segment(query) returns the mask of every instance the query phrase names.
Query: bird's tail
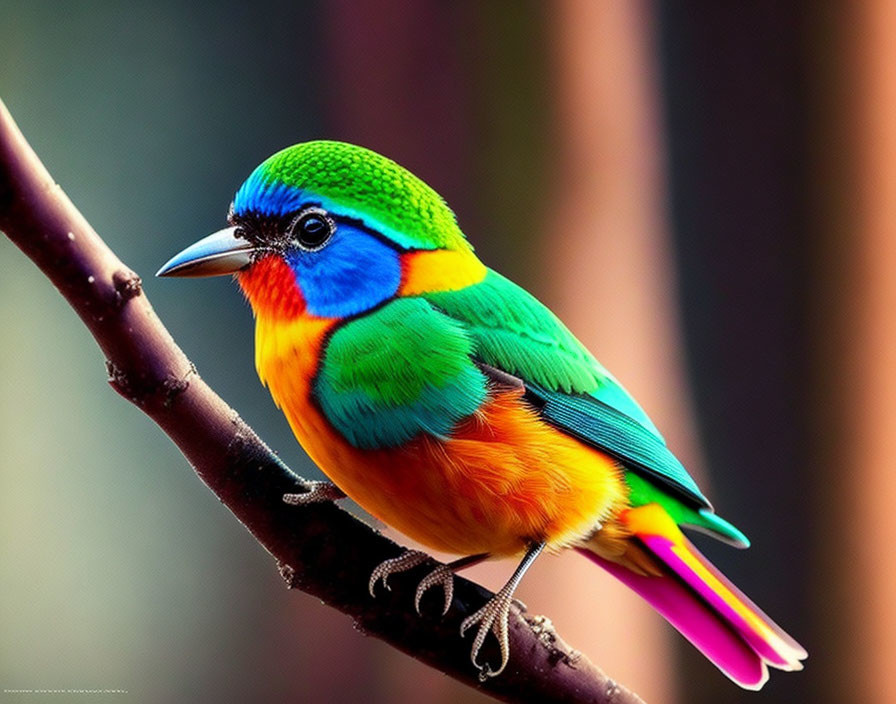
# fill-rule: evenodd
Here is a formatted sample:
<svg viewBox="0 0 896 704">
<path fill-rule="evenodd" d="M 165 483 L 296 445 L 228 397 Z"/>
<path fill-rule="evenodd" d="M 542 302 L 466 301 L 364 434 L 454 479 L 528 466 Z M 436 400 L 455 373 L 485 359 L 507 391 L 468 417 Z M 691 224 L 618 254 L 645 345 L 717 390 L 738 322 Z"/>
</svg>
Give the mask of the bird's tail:
<svg viewBox="0 0 896 704">
<path fill-rule="evenodd" d="M 800 670 L 807 652 L 769 618 L 707 560 L 683 535 L 675 522 L 662 507 L 655 503 L 629 509 L 620 518 L 632 536 L 630 549 L 622 560 L 612 559 L 597 544 L 598 537 L 579 550 L 643 597 L 727 676 L 745 689 L 760 689 L 768 677 L 767 665 L 784 670 Z"/>
</svg>

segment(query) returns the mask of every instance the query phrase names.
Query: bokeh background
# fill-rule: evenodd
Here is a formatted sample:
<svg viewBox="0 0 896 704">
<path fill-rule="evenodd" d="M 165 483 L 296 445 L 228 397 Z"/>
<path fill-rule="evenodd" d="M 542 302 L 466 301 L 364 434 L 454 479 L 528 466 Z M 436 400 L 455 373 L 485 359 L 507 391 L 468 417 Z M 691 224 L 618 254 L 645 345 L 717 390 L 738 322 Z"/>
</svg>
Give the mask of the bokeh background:
<svg viewBox="0 0 896 704">
<path fill-rule="evenodd" d="M 303 475 L 319 477 L 254 376 L 250 311 L 228 280 L 159 281 L 151 275 L 174 251 L 221 226 L 233 191 L 259 160 L 285 145 L 321 136 L 357 142 L 384 152 L 422 176 L 446 197 L 484 259 L 547 301 L 638 397 L 724 514 L 750 534 L 755 546 L 745 553 L 699 541 L 717 564 L 810 649 L 802 674 L 777 674 L 759 695 L 740 692 L 637 599 L 574 555 L 539 560 L 518 594 L 533 611 L 549 614 L 563 636 L 650 702 L 896 702 L 896 557 L 891 549 L 896 517 L 896 2 L 646 2 L 635 0 L 471 2 L 356 0 L 301 2 L 0 2 L 0 94 L 49 169 L 113 249 L 140 274 L 158 312 L 207 380 Z M 148 419 L 105 387 L 102 357 L 81 324 L 31 263 L 0 239 L 0 688 L 121 688 L 102 701 L 480 702 L 485 697 L 358 633 L 347 618 L 283 586 L 271 559 L 200 483 L 174 447 Z M 473 569 L 472 576 L 496 588 L 513 569 L 509 562 Z M 41 701 L 41 696 L 0 694 L 2 701 Z"/>
</svg>

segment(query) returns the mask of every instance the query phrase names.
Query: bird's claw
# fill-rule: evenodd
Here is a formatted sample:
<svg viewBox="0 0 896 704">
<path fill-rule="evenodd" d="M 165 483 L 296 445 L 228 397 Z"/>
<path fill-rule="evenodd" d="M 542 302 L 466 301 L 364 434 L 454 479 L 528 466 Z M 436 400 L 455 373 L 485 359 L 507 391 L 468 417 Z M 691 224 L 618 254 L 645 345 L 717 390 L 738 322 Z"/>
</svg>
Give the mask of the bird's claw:
<svg viewBox="0 0 896 704">
<path fill-rule="evenodd" d="M 302 506 L 311 504 L 337 500 L 347 497 L 335 484 L 325 481 L 306 481 L 305 484 L 307 491 L 300 493 L 287 493 L 282 496 L 283 502 L 291 505 Z"/>
<path fill-rule="evenodd" d="M 388 590 L 391 590 L 387 581 L 389 576 L 393 574 L 403 572 L 409 570 L 430 559 L 429 555 L 420 551 L 414 550 L 407 550 L 399 556 L 386 560 L 378 565 L 372 572 L 370 578 L 368 586 L 370 594 L 375 597 L 375 586 L 378 581 L 382 581 L 383 586 Z"/>
<path fill-rule="evenodd" d="M 442 612 L 443 617 L 447 613 L 453 600 L 454 580 L 454 573 L 449 566 L 440 563 L 435 569 L 424 577 L 419 584 L 416 591 L 414 604 L 418 615 L 421 615 L 420 604 L 422 598 L 426 591 L 432 587 L 438 585 L 442 586 L 444 593 L 444 604 Z"/>
<path fill-rule="evenodd" d="M 478 623 L 479 627 L 474 638 L 471 651 L 471 662 L 480 670 L 480 680 L 484 682 L 487 678 L 496 676 L 504 670 L 509 660 L 509 648 L 508 625 L 510 607 L 512 602 L 512 591 L 505 587 L 496 594 L 480 609 L 468 617 L 461 623 L 460 634 L 462 638 L 468 629 Z M 501 662 L 499 668 L 493 671 L 487 663 L 480 664 L 477 659 L 480 650 L 489 632 L 493 634 L 498 642 L 501 654 Z"/>
</svg>

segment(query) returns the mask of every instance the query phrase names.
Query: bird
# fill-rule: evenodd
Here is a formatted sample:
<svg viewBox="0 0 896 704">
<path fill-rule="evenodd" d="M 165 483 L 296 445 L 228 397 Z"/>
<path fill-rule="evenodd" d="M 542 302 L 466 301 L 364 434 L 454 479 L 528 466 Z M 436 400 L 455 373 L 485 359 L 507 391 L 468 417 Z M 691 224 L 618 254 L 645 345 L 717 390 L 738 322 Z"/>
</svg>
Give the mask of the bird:
<svg viewBox="0 0 896 704">
<path fill-rule="evenodd" d="M 746 689 L 760 689 L 768 678 L 768 667 L 799 671 L 808 652 L 754 604 L 699 552 L 681 529 L 704 533 L 741 549 L 750 546 L 745 534 L 719 516 L 640 405 L 549 309 L 528 292 L 481 262 L 443 197 L 410 171 L 375 151 L 343 142 L 317 139 L 280 150 L 260 164 L 236 191 L 223 229 L 182 250 L 159 269 L 159 277 L 234 276 L 255 314 L 255 368 L 304 449 L 331 481 L 310 483 L 308 493 L 284 495 L 284 501 L 297 505 L 348 496 L 376 518 L 428 548 L 461 557 L 426 574 L 416 590 L 415 608 L 428 588 L 443 588 L 445 614 L 451 606 L 454 572 L 484 559 L 519 558 L 519 565 L 502 588 L 461 623 L 460 636 L 475 632 L 469 657 L 483 678 L 500 674 L 509 662 L 508 620 L 514 592 L 527 569 L 543 551 L 577 550 L 643 597 L 730 679 Z M 425 552 L 408 550 L 373 569 L 369 589 L 428 560 Z M 480 649 L 490 634 L 499 642 L 501 662 L 480 662 Z"/>
</svg>

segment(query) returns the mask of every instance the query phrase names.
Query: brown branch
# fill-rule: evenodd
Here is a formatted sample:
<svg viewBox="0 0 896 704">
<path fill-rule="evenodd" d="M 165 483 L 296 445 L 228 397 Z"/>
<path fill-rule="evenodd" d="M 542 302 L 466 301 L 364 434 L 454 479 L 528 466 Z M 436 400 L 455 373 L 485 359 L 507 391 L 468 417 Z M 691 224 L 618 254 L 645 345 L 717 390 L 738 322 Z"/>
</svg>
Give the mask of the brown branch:
<svg viewBox="0 0 896 704">
<path fill-rule="evenodd" d="M 51 280 L 85 323 L 102 349 L 113 388 L 152 418 L 178 446 L 202 480 L 276 559 L 287 585 L 302 589 L 352 617 L 360 630 L 376 637 L 459 680 L 498 699 L 510 702 L 585 702 L 625 704 L 642 700 L 614 682 L 555 635 L 548 620 L 514 611 L 511 618 L 511 661 L 503 675 L 480 682 L 469 658 L 470 642 L 459 637 L 459 622 L 483 603 L 492 593 L 473 583 L 458 577 L 449 616 L 417 615 L 412 608 L 415 579 L 393 578 L 393 591 L 370 598 L 366 582 L 375 565 L 402 552 L 400 547 L 331 503 L 298 508 L 282 503 L 283 493 L 303 491 L 304 481 L 290 471 L 224 401 L 206 385 L 155 314 L 142 290 L 140 278 L 116 257 L 51 178 L 0 101 L 0 228 Z"/>
</svg>

